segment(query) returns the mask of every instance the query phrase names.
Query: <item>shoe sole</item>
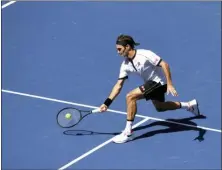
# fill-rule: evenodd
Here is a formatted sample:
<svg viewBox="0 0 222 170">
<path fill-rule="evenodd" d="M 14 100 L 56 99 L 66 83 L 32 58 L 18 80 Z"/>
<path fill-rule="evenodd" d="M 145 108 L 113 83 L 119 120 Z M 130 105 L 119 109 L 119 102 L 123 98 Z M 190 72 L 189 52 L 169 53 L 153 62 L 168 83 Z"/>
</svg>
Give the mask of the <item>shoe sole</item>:
<svg viewBox="0 0 222 170">
<path fill-rule="evenodd" d="M 113 142 L 118 144 L 125 143 L 126 143 L 133 140 L 133 137 L 130 138 L 126 141 L 121 142 L 117 142 L 113 140 L 112 139 Z"/>
</svg>

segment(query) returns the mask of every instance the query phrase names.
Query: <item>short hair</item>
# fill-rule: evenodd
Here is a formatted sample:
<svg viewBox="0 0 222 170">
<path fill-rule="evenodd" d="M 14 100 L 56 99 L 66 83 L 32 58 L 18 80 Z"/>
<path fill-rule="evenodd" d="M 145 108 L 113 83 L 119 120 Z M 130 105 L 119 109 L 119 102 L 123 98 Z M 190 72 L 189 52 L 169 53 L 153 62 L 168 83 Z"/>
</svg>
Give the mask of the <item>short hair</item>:
<svg viewBox="0 0 222 170">
<path fill-rule="evenodd" d="M 127 35 L 122 34 L 118 36 L 116 41 L 116 45 L 117 44 L 125 46 L 128 44 L 131 48 L 135 48 L 133 47 L 141 44 L 140 43 L 136 43 L 132 37 L 128 35 Z"/>
</svg>

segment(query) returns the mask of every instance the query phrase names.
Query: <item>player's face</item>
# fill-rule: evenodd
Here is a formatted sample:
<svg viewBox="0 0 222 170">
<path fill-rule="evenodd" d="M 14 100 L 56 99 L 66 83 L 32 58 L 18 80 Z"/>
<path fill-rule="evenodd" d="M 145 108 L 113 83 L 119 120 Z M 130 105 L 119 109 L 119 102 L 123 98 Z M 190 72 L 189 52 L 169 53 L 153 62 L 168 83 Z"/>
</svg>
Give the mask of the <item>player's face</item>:
<svg viewBox="0 0 222 170">
<path fill-rule="evenodd" d="M 128 52 L 129 52 L 128 46 L 125 47 L 121 45 L 116 45 L 117 52 L 120 56 L 127 57 L 128 56 Z"/>
</svg>

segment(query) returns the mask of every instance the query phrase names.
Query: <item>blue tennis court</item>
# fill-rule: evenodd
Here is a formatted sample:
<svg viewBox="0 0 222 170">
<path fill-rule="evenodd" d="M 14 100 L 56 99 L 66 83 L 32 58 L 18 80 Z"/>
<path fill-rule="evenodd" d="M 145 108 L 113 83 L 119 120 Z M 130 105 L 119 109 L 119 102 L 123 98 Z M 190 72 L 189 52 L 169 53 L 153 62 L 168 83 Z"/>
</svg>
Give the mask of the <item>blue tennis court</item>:
<svg viewBox="0 0 222 170">
<path fill-rule="evenodd" d="M 5 5 L 9 2 L 2 2 L 2 123 L 2 169 L 9 169 L 221 169 L 221 23 L 221 2 L 215 2 L 15 2 Z M 68 129 L 61 129 L 56 122 L 56 114 L 63 107 L 72 106 L 84 110 L 88 110 L 99 107 L 110 92 L 117 79 L 122 58 L 117 55 L 115 48 L 116 37 L 122 33 L 131 35 L 141 44 L 138 48 L 145 48 L 154 51 L 170 64 L 174 84 L 179 94 L 179 97 L 167 96 L 167 100 L 173 100 L 186 101 L 194 98 L 198 99 L 201 111 L 207 117 L 194 117 L 188 112 L 184 110 L 157 112 L 151 102 L 142 101 L 138 102 L 138 113 L 134 123 L 135 139 L 125 144 L 114 144 L 111 139 L 125 127 L 126 114 L 125 97 L 128 92 L 143 83 L 139 77 L 130 77 L 119 96 L 113 103 L 108 112 L 93 115 L 87 118 L 74 128 Z M 76 130 L 89 132 L 80 136 L 73 135 Z"/>
</svg>

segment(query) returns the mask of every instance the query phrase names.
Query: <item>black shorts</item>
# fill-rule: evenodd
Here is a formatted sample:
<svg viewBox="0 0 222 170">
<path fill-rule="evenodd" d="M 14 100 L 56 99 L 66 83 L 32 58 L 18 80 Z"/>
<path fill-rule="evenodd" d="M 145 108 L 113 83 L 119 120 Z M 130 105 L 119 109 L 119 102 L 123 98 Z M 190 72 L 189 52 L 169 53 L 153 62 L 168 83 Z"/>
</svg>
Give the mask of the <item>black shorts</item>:
<svg viewBox="0 0 222 170">
<path fill-rule="evenodd" d="M 162 85 L 161 83 L 158 83 L 150 80 L 148 81 L 143 85 L 139 86 L 140 90 L 144 93 L 144 96 L 146 100 L 156 100 L 162 102 L 166 101 L 165 100 L 165 94 L 167 90 L 167 86 L 166 84 Z"/>
</svg>

